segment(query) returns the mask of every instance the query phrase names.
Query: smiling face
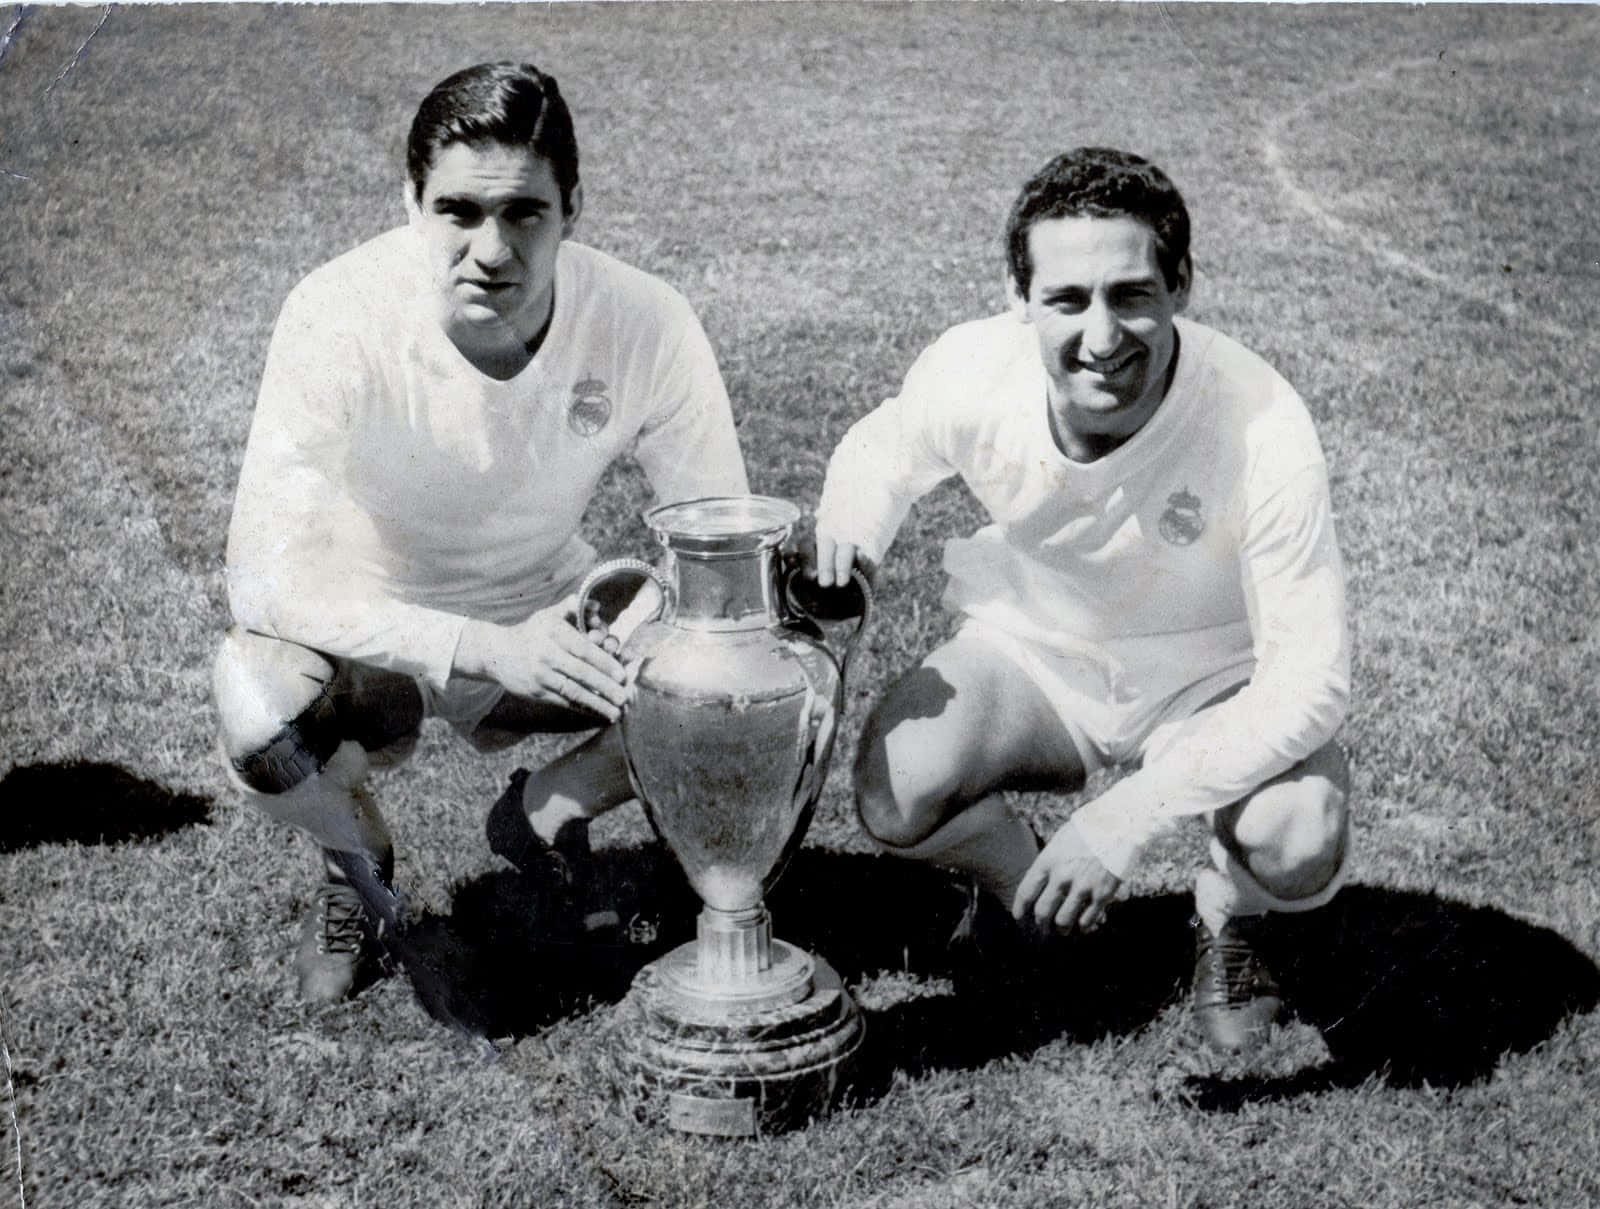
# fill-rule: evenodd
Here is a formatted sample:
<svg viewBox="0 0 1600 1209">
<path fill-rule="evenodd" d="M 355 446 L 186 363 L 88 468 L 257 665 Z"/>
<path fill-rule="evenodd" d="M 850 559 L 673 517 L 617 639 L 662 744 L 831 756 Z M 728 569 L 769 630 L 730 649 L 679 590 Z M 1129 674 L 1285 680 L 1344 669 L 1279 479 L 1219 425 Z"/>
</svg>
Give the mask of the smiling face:
<svg viewBox="0 0 1600 1209">
<path fill-rule="evenodd" d="M 1038 220 L 1027 233 L 1032 270 L 1024 317 L 1035 327 L 1049 382 L 1048 395 L 1057 438 L 1066 454 L 1084 461 L 1107 451 L 1136 433 L 1152 417 L 1165 395 L 1174 363 L 1177 341 L 1173 320 L 1187 301 L 1191 270 L 1186 257 L 1179 266 L 1174 287 L 1167 284 L 1157 260 L 1155 232 L 1134 218 L 1079 216 Z"/>
<path fill-rule="evenodd" d="M 418 197 L 406 190 L 411 222 L 425 243 L 433 280 L 439 292 L 444 328 L 465 354 L 500 351 L 527 344 L 542 330 L 552 311 L 557 251 L 562 240 L 572 233 L 581 207 L 581 190 L 574 188 L 570 213 L 563 210 L 560 189 L 549 162 L 531 151 L 497 142 L 478 143 L 453 142 L 438 152 Z"/>
</svg>

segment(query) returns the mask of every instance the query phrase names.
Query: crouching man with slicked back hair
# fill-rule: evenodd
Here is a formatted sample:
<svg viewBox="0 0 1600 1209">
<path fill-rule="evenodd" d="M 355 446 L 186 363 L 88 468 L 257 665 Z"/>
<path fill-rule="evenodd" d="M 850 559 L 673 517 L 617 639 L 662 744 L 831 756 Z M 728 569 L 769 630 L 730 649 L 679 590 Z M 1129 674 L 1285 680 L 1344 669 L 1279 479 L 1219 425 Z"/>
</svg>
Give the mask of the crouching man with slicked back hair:
<svg viewBox="0 0 1600 1209">
<path fill-rule="evenodd" d="M 1007 221 L 1007 258 L 1019 308 L 949 330 L 912 365 L 901 391 L 851 428 L 832 457 L 817 518 L 819 579 L 829 584 L 882 557 L 914 500 L 958 474 L 994 522 L 945 546 L 946 603 L 960 618 L 954 635 L 890 688 L 869 719 L 855 770 L 861 822 L 885 851 L 961 870 L 1017 921 L 992 910 L 991 928 L 1068 933 L 1097 928 L 1143 850 L 1160 829 L 1187 815 L 1206 820 L 1213 864 L 1196 876 L 1195 1014 L 1210 1043 L 1234 1051 L 1258 1044 L 1280 1008 L 1280 993 L 1262 949 L 1271 913 L 1308 911 L 1330 901 L 1345 874 L 1348 841 L 1347 762 L 1334 737 L 1346 710 L 1349 673 L 1344 584 L 1322 453 L 1302 399 L 1267 363 L 1222 333 L 1181 317 L 1192 287 L 1188 213 L 1174 184 L 1145 159 L 1115 150 L 1083 147 L 1054 158 L 1024 185 Z M 1078 810 L 1042 845 L 999 795 L 1009 788 L 1080 790 L 1091 773 L 1114 765 L 1131 772 Z"/>
<path fill-rule="evenodd" d="M 533 732 L 597 732 L 539 771 L 518 774 L 488 815 L 489 846 L 545 885 L 576 893 L 587 854 L 587 820 L 631 796 L 615 723 L 626 687 L 615 633 L 579 631 L 573 615 L 576 585 L 596 558 L 577 527 L 605 469 L 624 453 L 636 457 L 661 503 L 748 489 L 726 392 L 708 341 L 687 302 L 666 284 L 571 239 L 583 207 L 572 118 L 553 78 L 526 64 L 479 64 L 442 81 L 422 102 L 409 131 L 406 223 L 315 270 L 288 295 L 272 337 L 227 541 L 228 593 L 234 621 L 216 661 L 215 692 L 226 759 L 246 794 L 270 815 L 302 829 L 321 848 L 320 883 L 296 960 L 302 994 L 326 1002 L 348 995 L 384 939 L 399 932 L 390 831 L 365 786 L 369 764 L 408 753 L 424 717 L 443 718 L 480 750 L 497 750 Z"/>
</svg>

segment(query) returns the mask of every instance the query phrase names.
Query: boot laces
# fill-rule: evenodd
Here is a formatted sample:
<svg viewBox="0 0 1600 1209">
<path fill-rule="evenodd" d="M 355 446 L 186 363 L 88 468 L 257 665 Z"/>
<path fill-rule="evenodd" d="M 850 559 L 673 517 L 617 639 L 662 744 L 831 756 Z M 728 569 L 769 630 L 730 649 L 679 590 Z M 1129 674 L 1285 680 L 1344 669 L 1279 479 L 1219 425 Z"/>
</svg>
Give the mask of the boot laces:
<svg viewBox="0 0 1600 1209">
<path fill-rule="evenodd" d="M 317 908 L 321 921 L 318 950 L 325 954 L 356 955 L 360 953 L 366 938 L 366 915 L 358 894 L 351 886 L 336 883 L 325 883 L 317 889 Z"/>
<path fill-rule="evenodd" d="M 1235 926 L 1226 924 L 1220 934 L 1213 935 L 1204 924 L 1198 924 L 1202 957 L 1208 977 L 1208 990 L 1215 1001 L 1232 1005 L 1244 1004 L 1260 996 L 1277 992 L 1275 980 L 1261 961 L 1250 939 Z"/>
</svg>

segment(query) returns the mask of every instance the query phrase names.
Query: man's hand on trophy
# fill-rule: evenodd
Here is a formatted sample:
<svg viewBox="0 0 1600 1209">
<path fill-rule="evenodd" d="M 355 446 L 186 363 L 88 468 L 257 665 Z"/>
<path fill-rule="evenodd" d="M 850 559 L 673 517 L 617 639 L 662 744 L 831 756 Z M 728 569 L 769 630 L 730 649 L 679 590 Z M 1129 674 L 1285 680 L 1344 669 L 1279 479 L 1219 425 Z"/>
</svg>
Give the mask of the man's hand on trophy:
<svg viewBox="0 0 1600 1209">
<path fill-rule="evenodd" d="M 784 588 L 788 605 L 819 630 L 819 635 L 836 646 L 842 668 L 853 650 L 872 610 L 871 578 L 874 568 L 853 544 L 844 543 L 816 530 L 814 518 L 807 516 L 796 528 L 787 547 L 787 572 L 784 577 Z M 836 623 L 854 626 L 846 634 L 829 627 Z"/>
<path fill-rule="evenodd" d="M 827 588 L 850 584 L 852 568 L 859 569 L 871 585 L 874 580 L 877 568 L 853 543 L 836 539 L 833 535 L 819 529 L 815 535 L 813 573 L 820 586 Z"/>
<path fill-rule="evenodd" d="M 877 582 L 878 566 L 853 542 L 842 541 L 825 529 L 817 529 L 815 542 L 811 542 L 806 567 L 822 587 L 843 587 L 850 582 L 850 570 L 855 569 L 865 576 L 869 585 Z"/>
<path fill-rule="evenodd" d="M 455 663 L 456 670 L 493 679 L 511 692 L 544 703 L 583 709 L 615 722 L 627 697 L 626 668 L 605 645 L 608 631 L 582 632 L 575 625 L 576 596 L 536 612 L 520 624 L 505 626 L 470 620 L 463 629 Z"/>
<path fill-rule="evenodd" d="M 1042 931 L 1092 931 L 1103 923 L 1106 909 L 1121 885 L 1121 879 L 1109 871 L 1088 847 L 1070 821 L 1061 827 L 1043 848 L 1023 877 L 1012 905 L 1012 916 L 1021 923 L 1031 919 Z"/>
<path fill-rule="evenodd" d="M 640 560 L 620 559 L 599 568 L 598 578 L 592 575 L 580 592 L 569 599 L 573 606 L 567 618 L 610 654 L 617 654 L 640 625 L 661 615 L 666 605 L 666 589 L 659 574 Z M 586 616 L 579 620 L 576 611 L 581 596 Z"/>
</svg>

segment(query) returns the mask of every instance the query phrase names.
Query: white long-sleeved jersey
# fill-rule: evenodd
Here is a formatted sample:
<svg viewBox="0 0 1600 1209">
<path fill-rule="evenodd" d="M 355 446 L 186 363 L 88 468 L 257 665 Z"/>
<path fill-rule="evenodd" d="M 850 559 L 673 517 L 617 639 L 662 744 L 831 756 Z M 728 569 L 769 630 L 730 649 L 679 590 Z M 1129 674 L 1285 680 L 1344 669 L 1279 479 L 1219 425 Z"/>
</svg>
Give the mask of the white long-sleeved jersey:
<svg viewBox="0 0 1600 1209">
<path fill-rule="evenodd" d="M 1079 464 L 1061 454 L 1049 433 L 1045 372 L 1032 329 L 1011 312 L 953 328 L 927 349 L 911 368 L 901 392 L 851 427 L 830 461 L 817 528 L 880 559 L 916 498 L 958 473 L 994 522 L 945 548 L 947 606 L 1100 669 L 1105 699 L 1137 711 L 1143 699 L 1155 707 L 1203 680 L 1234 670 L 1249 685 L 1075 815 L 1073 822 L 1107 868 L 1124 877 L 1145 845 L 1170 818 L 1229 805 L 1322 746 L 1342 722 L 1349 694 L 1349 654 L 1342 566 L 1333 530 L 1324 459 L 1308 413 L 1295 391 L 1259 357 L 1213 329 L 1179 318 L 1179 361 L 1165 400 L 1144 428 L 1104 458 Z"/>
<path fill-rule="evenodd" d="M 228 542 L 228 591 L 234 618 L 243 627 L 420 677 L 441 689 L 448 678 L 462 627 L 470 617 L 510 624 L 551 603 L 596 557 L 577 529 L 602 473 L 618 455 L 634 454 L 661 502 L 746 491 L 746 476 L 727 395 L 708 340 L 686 300 L 665 283 L 591 248 L 566 241 L 558 252 L 553 315 L 540 350 L 523 370 L 505 382 L 486 376 L 464 359 L 442 329 L 420 239 L 408 228 L 397 228 L 311 272 L 288 296 L 273 334 L 241 473 Z"/>
</svg>

